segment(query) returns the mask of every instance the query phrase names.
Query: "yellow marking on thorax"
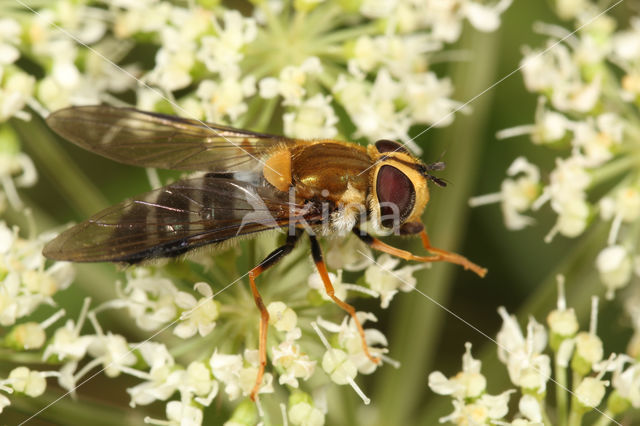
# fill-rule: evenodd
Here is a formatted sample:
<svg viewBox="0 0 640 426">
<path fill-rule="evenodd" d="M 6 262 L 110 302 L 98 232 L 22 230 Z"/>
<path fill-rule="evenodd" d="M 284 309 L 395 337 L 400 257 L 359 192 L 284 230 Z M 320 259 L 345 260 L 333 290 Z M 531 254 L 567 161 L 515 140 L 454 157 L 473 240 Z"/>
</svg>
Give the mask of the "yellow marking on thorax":
<svg viewBox="0 0 640 426">
<path fill-rule="evenodd" d="M 292 183 L 291 164 L 291 155 L 289 149 L 284 148 L 275 152 L 266 160 L 263 169 L 263 174 L 266 180 L 280 191 L 287 192 Z"/>
</svg>

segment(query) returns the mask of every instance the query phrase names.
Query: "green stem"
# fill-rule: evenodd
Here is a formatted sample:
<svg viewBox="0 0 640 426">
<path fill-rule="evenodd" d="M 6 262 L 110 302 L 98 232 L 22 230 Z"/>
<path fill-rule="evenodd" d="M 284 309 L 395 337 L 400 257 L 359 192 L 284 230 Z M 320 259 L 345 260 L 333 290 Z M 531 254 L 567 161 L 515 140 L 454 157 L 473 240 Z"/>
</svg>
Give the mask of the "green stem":
<svg viewBox="0 0 640 426">
<path fill-rule="evenodd" d="M 52 422 L 56 424 L 78 425 L 87 424 L 98 426 L 123 425 L 123 426 L 144 424 L 145 410 L 140 407 L 135 410 L 116 406 L 112 403 L 98 404 L 86 398 L 81 398 L 80 401 L 67 397 L 60 398 L 62 394 L 47 391 L 36 399 L 21 395 L 11 395 L 11 406 L 5 409 L 3 417 L 6 421 L 9 417 L 11 411 L 21 413 L 19 417 L 14 415 L 15 423 L 23 422 L 38 412 L 36 423 L 45 423 Z"/>
<path fill-rule="evenodd" d="M 555 373 L 556 395 L 556 419 L 558 426 L 565 426 L 567 423 L 568 399 L 567 386 L 567 371 L 566 367 L 562 366 L 558 363 L 558 358 L 556 353 L 555 360 Z"/>
<path fill-rule="evenodd" d="M 609 425 L 613 420 L 614 416 L 613 413 L 608 410 L 605 410 L 605 411 L 601 413 L 601 415 L 597 421 L 592 425 L 594 426 L 605 426 Z"/>
<path fill-rule="evenodd" d="M 283 26 L 281 21 L 282 17 L 277 16 L 272 13 L 271 7 L 266 6 L 261 8 L 266 18 L 267 23 L 266 25 L 273 34 L 277 34 L 279 36 L 283 36 L 284 32 Z"/>
<path fill-rule="evenodd" d="M 21 364 L 21 365 L 28 364 L 37 364 L 42 363 L 42 354 L 39 352 L 18 352 L 14 350 L 4 349 L 6 348 L 0 348 L 0 358 L 4 367 L 6 367 L 8 363 Z"/>
<path fill-rule="evenodd" d="M 342 69 L 335 65 L 331 64 L 327 64 L 323 69 L 316 77 L 330 94 L 337 80 L 337 76 L 344 72 Z"/>
<path fill-rule="evenodd" d="M 636 169 L 640 163 L 640 155 L 636 154 L 628 153 L 606 164 L 593 171 L 592 178 L 590 186 L 592 187 L 609 180 L 627 171 Z"/>
<path fill-rule="evenodd" d="M 317 45 L 325 45 L 339 43 L 359 37 L 359 36 L 380 34 L 380 30 L 378 24 L 372 23 L 374 24 L 365 25 L 349 28 L 343 30 L 332 32 L 322 37 L 317 40 Z"/>
<path fill-rule="evenodd" d="M 573 409 L 572 409 L 570 413 L 569 419 L 568 422 L 568 426 L 581 426 L 582 424 L 582 420 L 583 414 L 577 410 Z"/>
<path fill-rule="evenodd" d="M 319 39 L 323 34 L 331 31 L 332 29 L 337 28 L 344 22 L 346 16 L 343 10 L 333 2 L 324 2 L 309 14 L 305 23 L 305 27 L 307 31 L 307 38 L 314 41 Z"/>
<path fill-rule="evenodd" d="M 291 32 L 292 36 L 297 38 L 302 36 L 301 33 L 305 31 L 305 24 L 307 24 L 306 20 L 307 16 L 307 11 L 295 11 L 294 14 L 293 21 L 291 24 Z"/>
<path fill-rule="evenodd" d="M 273 119 L 274 112 L 280 98 L 279 96 L 274 98 L 266 100 L 265 102 L 262 102 L 263 107 L 255 121 L 255 128 L 259 131 L 264 131 L 269 128 L 271 123 Z"/>
<path fill-rule="evenodd" d="M 437 353 L 442 328 L 445 321 L 457 321 L 443 310 L 442 305 L 447 305 L 455 275 L 458 271 L 454 265 L 435 265 L 430 269 L 416 272 L 417 288 L 427 292 L 434 303 L 415 292 L 397 298 L 391 307 L 389 335 L 390 355 L 400 361 L 402 367 L 398 369 L 383 369 L 374 378 L 376 382 L 372 399 L 379 402 L 377 425 L 405 424 L 420 425 L 435 425 L 443 412 L 428 409 L 421 399 L 427 387 L 427 376 L 433 369 L 434 358 Z M 477 181 L 481 165 L 479 161 L 483 140 L 476 135 L 484 134 L 490 107 L 491 92 L 473 102 L 474 115 L 458 116 L 451 128 L 436 132 L 440 145 L 432 135 L 429 143 L 447 147 L 448 163 L 455 165 L 454 174 L 447 176 L 456 183 L 454 191 L 437 191 L 427 209 L 426 227 L 434 245 L 455 251 L 462 238 L 469 210 L 466 203 Z M 483 60 L 473 64 L 463 63 L 453 65 L 452 78 L 456 85 L 455 99 L 470 99 L 494 82 L 498 39 L 494 33 L 490 35 L 473 33 L 463 35 L 462 47 L 476 52 Z M 468 285 L 482 285 L 487 284 L 467 271 L 459 273 Z M 411 248 L 416 252 L 423 250 L 420 243 L 416 241 Z M 442 398 L 447 406 L 446 410 L 450 410 L 450 399 Z"/>
<path fill-rule="evenodd" d="M 39 170 L 47 176 L 47 180 L 55 184 L 62 195 L 74 208 L 81 216 L 89 216 L 109 204 L 98 188 L 94 186 L 81 170 L 59 145 L 52 132 L 47 129 L 42 120 L 34 119 L 27 123 L 14 119 L 10 122 L 27 148 L 29 153 L 36 162 Z"/>
<path fill-rule="evenodd" d="M 544 399 L 540 401 L 539 400 L 541 407 L 541 412 L 544 426 L 553 426 L 554 424 L 549 417 Z"/>
<path fill-rule="evenodd" d="M 584 376 L 576 371 L 572 369 L 572 389 L 571 408 L 568 422 L 568 426 L 580 426 L 581 424 L 582 418 L 585 412 L 583 407 L 578 400 L 575 393 L 575 390 L 582 381 Z"/>
</svg>

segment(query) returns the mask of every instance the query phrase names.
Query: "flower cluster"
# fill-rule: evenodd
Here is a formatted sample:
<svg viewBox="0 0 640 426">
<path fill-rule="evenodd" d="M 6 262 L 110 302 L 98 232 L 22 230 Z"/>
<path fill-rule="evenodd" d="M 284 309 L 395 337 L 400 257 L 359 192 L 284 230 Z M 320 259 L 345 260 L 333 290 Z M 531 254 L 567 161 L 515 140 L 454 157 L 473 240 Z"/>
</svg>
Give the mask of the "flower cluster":
<svg viewBox="0 0 640 426">
<path fill-rule="evenodd" d="M 127 389 L 132 408 L 164 400 L 168 420 L 190 419 L 188 424 L 201 424 L 203 417 L 202 409 L 211 404 L 219 394 L 231 401 L 248 397 L 254 386 L 259 364 L 258 350 L 245 348 L 241 356 L 234 353 L 239 346 L 233 343 L 255 330 L 259 319 L 259 313 L 241 285 L 215 298 L 209 284 L 198 282 L 193 291 L 181 290 L 179 284 L 155 267 L 138 267 L 127 271 L 125 284 L 116 281 L 117 297 L 91 308 L 91 301 L 87 297 L 77 320 L 68 319 L 62 326 L 50 327 L 65 314 L 61 309 L 42 323 L 27 322 L 16 325 L 4 336 L 3 344 L 16 350 L 40 352 L 42 360 L 59 367 L 57 371 L 32 371 L 25 367 L 10 374 L 0 389 L 8 393 L 18 391 L 33 397 L 42 394 L 46 386 L 46 377 L 55 377 L 62 388 L 72 394 L 98 371 L 112 378 L 125 374 L 139 379 L 140 383 Z M 275 300 L 268 304 L 271 336 L 268 347 L 271 372 L 265 374 L 259 394 L 274 393 L 275 382 L 291 390 L 288 415 L 292 424 L 323 424 L 326 408 L 322 394 L 313 398 L 301 389 L 301 383 L 311 379 L 351 385 L 364 400 L 369 401 L 355 381 L 357 374 L 371 374 L 379 367 L 366 356 L 355 322 L 347 315 L 339 324 L 319 316 L 333 303 L 318 292 L 317 275 L 313 274 L 307 279 L 297 274 L 290 277 L 286 286 L 272 286 L 262 293 L 267 300 L 278 294 L 288 293 L 287 303 Z M 51 295 L 58 289 L 68 286 L 73 278 L 69 263 L 59 262 L 45 270 L 41 253 L 41 239 L 36 241 L 21 240 L 15 244 L 6 244 L 7 277 L 3 284 L 0 314 L 4 325 L 11 325 L 43 303 L 54 305 Z M 379 298 L 386 307 L 397 288 L 411 288 L 415 281 L 411 274 L 415 267 L 407 266 L 394 270 L 398 262 L 364 257 L 340 265 L 352 271 L 365 269 L 367 286 L 341 283 L 342 268 L 331 276 L 338 293 L 345 300 L 351 292 Z M 169 328 L 191 349 L 187 363 L 172 355 L 164 339 L 157 341 L 129 342 L 125 336 L 102 330 L 98 316 L 109 310 L 125 310 L 140 330 L 160 332 Z M 393 360 L 385 356 L 387 340 L 381 332 L 372 328 L 365 328 L 365 339 L 373 355 L 395 365 Z M 372 313 L 358 312 L 359 322 L 376 321 Z M 353 235 L 344 247 L 358 248 L 362 243 Z M 5 237 L 16 239 L 17 230 L 4 229 Z M 321 365 L 325 379 L 317 377 L 316 365 Z M 87 319 L 92 327 L 92 333 L 83 332 Z M 258 415 L 242 404 L 236 409 L 253 412 L 251 419 Z M 296 306 L 305 314 L 299 315 L 289 306 Z M 2 406 L 10 405 L 10 400 L 3 396 Z M 163 424 L 164 420 L 147 419 L 151 423 Z M 335 250 L 329 250 L 329 258 L 337 258 Z M 225 325 L 217 328 L 217 319 Z M 324 348 L 318 346 L 318 340 L 324 343 Z"/>
<path fill-rule="evenodd" d="M 548 204 L 557 216 L 556 222 L 544 239 L 548 243 L 558 234 L 571 238 L 581 236 L 593 222 L 599 220 L 609 223 L 610 231 L 604 247 L 594 262 L 610 298 L 615 290 L 627 285 L 638 270 L 637 242 L 640 219 L 640 183 L 638 142 L 640 138 L 639 113 L 640 99 L 640 16 L 631 16 L 629 28 L 617 29 L 615 20 L 598 9 L 595 2 L 556 0 L 557 11 L 562 18 L 572 20 L 576 29 L 572 33 L 559 26 L 537 24 L 535 30 L 550 37 L 545 47 L 525 48 L 521 68 L 527 90 L 540 95 L 534 123 L 504 130 L 498 133 L 499 138 L 528 135 L 533 143 L 558 149 L 561 154 L 555 161 L 555 168 L 548 173 L 548 181 L 543 181 L 539 168 L 522 157 L 516 159 L 507 172 L 509 176 L 503 183 L 500 192 L 475 198 L 471 205 L 500 201 L 507 228 L 516 230 L 531 224 L 534 220 L 522 213 L 537 210 Z"/>
<path fill-rule="evenodd" d="M 186 2 L 107 0 L 60 1 L 53 5 L 28 0 L 2 7 L 7 16 L 0 19 L 0 178 L 4 192 L 0 192 L 0 208 L 6 199 L 14 209 L 22 205 L 15 188 L 31 186 L 37 181 L 34 164 L 20 149 L 11 119 L 29 120 L 33 112 L 42 116 L 70 105 L 110 103 L 264 131 L 271 124 L 291 137 L 348 139 L 369 142 L 384 138 L 400 140 L 418 153 L 420 148 L 408 137 L 413 125 L 447 126 L 462 105 L 452 98 L 453 82 L 433 71 L 432 64 L 460 37 L 465 21 L 478 31 L 494 31 L 512 0 L 344 1 L 257 1 L 248 3 L 241 13 L 215 1 Z M 326 384 L 350 385 L 366 403 L 369 399 L 357 385 L 358 375 L 374 373 L 379 367 L 365 352 L 356 322 L 348 315 L 336 316 L 339 311 L 326 295 L 322 281 L 298 253 L 287 267 L 276 267 L 265 276 L 271 283 L 260 290 L 270 315 L 267 371 L 259 388 L 260 404 L 248 402 L 259 369 L 258 338 L 259 311 L 244 285 L 238 282 L 237 252 L 227 251 L 223 260 L 186 262 L 179 267 L 154 266 L 129 268 L 115 287 L 115 298 L 94 302 L 86 297 L 78 318 L 68 318 L 63 310 L 55 310 L 41 323 L 29 321 L 29 316 L 42 304 L 56 307 L 53 296 L 73 281 L 73 271 L 67 262 L 46 263 L 40 252 L 46 237 L 25 239 L 4 225 L 0 226 L 0 324 L 8 329 L 1 337 L 3 345 L 48 363 L 55 371 L 37 371 L 19 364 L 0 381 L 0 412 L 11 402 L 5 394 L 19 392 L 34 398 L 45 392 L 48 377 L 56 378 L 60 387 L 71 394 L 99 371 L 111 378 L 131 376 L 139 381 L 127 389 L 132 407 L 164 403 L 166 419 L 145 418 L 146 423 L 196 425 L 205 422 L 204 411 L 217 399 L 236 402 L 228 424 L 253 424 L 279 410 L 286 424 L 322 425 L 327 412 Z M 378 298 L 385 309 L 399 291 L 410 291 L 416 283 L 413 273 L 424 266 L 406 265 L 385 255 L 375 259 L 368 248 L 353 236 L 344 241 L 328 241 L 326 257 L 337 296 L 343 300 L 356 296 Z M 382 332 L 367 326 L 363 334 L 372 356 L 394 366 L 396 362 L 387 356 L 387 340 Z M 143 341 L 102 328 L 102 316 L 119 311 L 137 331 L 130 334 L 149 337 Z M 368 326 L 377 320 L 372 312 L 357 312 L 358 320 Z M 362 274 L 351 283 L 343 282 L 343 274 Z M 274 241 L 262 242 L 264 250 L 272 249 Z M 275 400 L 287 394 L 286 404 Z"/>
<path fill-rule="evenodd" d="M 43 304 L 55 306 L 54 295 L 59 291 L 68 287 L 74 279 L 74 271 L 70 263 L 64 262 L 57 262 L 47 267 L 42 252 L 43 245 L 51 236 L 45 235 L 30 239 L 26 239 L 19 236 L 17 227 L 9 228 L 4 222 L 0 222 L 0 274 L 2 281 L 0 288 L 0 325 L 7 327 L 15 325 L 17 321 L 27 317 Z M 40 327 L 40 331 L 31 330 L 39 336 L 36 340 L 41 344 L 33 344 L 34 335 L 30 332 L 22 332 L 27 328 L 31 329 L 29 323 L 18 325 L 23 330 L 8 334 L 18 340 L 13 341 L 18 347 L 37 348 L 41 346 L 44 339 L 44 327 Z"/>
<path fill-rule="evenodd" d="M 504 322 L 496 338 L 498 357 L 507 369 L 511 383 L 519 390 L 518 412 L 508 421 L 510 395 L 516 393 L 515 389 L 508 390 L 499 395 L 489 395 L 486 391 L 488 379 L 481 372 L 481 362 L 471 356 L 471 344 L 466 344 L 462 371 L 449 378 L 437 370 L 429 375 L 429 388 L 439 394 L 453 397 L 454 412 L 439 420 L 456 424 L 502 424 L 506 425 L 559 424 L 579 425 L 586 413 L 595 412 L 600 418 L 596 424 L 608 424 L 623 416 L 630 408 L 640 408 L 638 393 L 639 382 L 637 353 L 612 353 L 605 359 L 604 345 L 597 333 L 598 299 L 594 296 L 589 331 L 581 331 L 574 309 L 567 307 L 564 297 L 564 278 L 559 276 L 559 295 L 556 309 L 547 314 L 547 328 L 531 317 L 524 334 L 515 317 L 501 307 L 498 311 Z M 554 385 L 556 401 L 554 413 L 547 412 L 548 385 Z M 610 372 L 610 380 L 603 379 Z M 547 354 L 547 348 L 551 350 L 552 356 Z M 572 379 L 570 385 L 568 377 L 570 372 Z M 554 362 L 553 376 L 551 366 Z"/>
</svg>

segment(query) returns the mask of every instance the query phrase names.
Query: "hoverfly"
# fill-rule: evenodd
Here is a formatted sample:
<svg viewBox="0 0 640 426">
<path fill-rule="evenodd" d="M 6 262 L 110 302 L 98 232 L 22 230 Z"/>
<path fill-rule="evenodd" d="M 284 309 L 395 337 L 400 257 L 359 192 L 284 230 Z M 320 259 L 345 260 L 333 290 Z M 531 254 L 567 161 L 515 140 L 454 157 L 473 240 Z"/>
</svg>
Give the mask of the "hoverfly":
<svg viewBox="0 0 640 426">
<path fill-rule="evenodd" d="M 444 182 L 429 172 L 445 168 L 442 162 L 425 165 L 396 142 L 383 139 L 368 147 L 336 140 L 301 140 L 253 132 L 166 115 L 110 106 L 83 106 L 63 109 L 50 114 L 46 122 L 58 134 L 85 149 L 122 163 L 145 167 L 204 172 L 201 176 L 184 179 L 127 200 L 100 212 L 83 222 L 63 232 L 45 246 L 43 254 L 50 259 L 80 262 L 118 262 L 133 264 L 156 258 L 176 257 L 201 246 L 223 243 L 239 236 L 253 235 L 271 229 L 289 229 L 286 242 L 270 254 L 248 273 L 252 294 L 261 313 L 259 336 L 260 367 L 251 398 L 255 400 L 267 362 L 266 349 L 268 314 L 255 283 L 256 277 L 290 253 L 303 233 L 309 236 L 313 259 L 329 297 L 351 316 L 358 328 L 365 354 L 375 363 L 380 362 L 369 353 L 361 325 L 353 307 L 335 296 L 316 234 L 353 232 L 372 248 L 404 259 L 425 262 L 445 261 L 458 264 L 483 277 L 487 271 L 460 255 L 432 247 L 420 218 L 429 199 L 428 180 L 444 187 Z M 359 227 L 369 219 L 383 229 L 392 229 L 403 235 L 420 234 L 424 248 L 432 255 L 420 256 L 390 246 L 362 231 Z"/>
</svg>

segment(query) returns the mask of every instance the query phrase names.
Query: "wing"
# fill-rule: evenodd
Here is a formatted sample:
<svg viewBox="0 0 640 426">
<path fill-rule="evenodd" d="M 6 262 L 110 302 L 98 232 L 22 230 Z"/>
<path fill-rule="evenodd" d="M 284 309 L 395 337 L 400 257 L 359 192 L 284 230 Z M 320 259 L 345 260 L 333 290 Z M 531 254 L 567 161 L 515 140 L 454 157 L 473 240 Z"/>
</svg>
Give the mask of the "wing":
<svg viewBox="0 0 640 426">
<path fill-rule="evenodd" d="M 177 256 L 197 247 L 222 242 L 234 237 L 286 226 L 291 218 L 304 216 L 304 206 L 289 203 L 287 194 L 268 186 L 257 186 L 247 182 L 224 178 L 206 176 L 177 182 L 173 184 L 138 196 L 111 207 L 67 230 L 46 245 L 43 254 L 50 259 L 80 262 L 91 262 L 106 261 L 136 263 L 147 259 Z"/>
<path fill-rule="evenodd" d="M 49 115 L 46 120 L 48 125 L 58 134 L 85 149 L 122 163 L 140 166 L 179 170 L 198 171 L 227 172 L 255 170 L 267 152 L 279 145 L 296 143 L 291 139 L 267 134 L 263 134 L 167 115 L 140 111 L 132 108 L 120 108 L 102 105 L 72 107 L 60 110 Z"/>
</svg>

